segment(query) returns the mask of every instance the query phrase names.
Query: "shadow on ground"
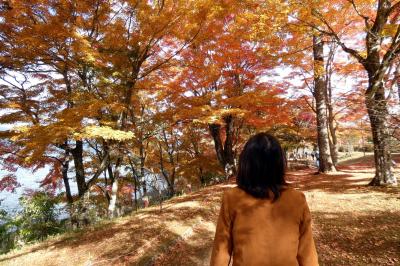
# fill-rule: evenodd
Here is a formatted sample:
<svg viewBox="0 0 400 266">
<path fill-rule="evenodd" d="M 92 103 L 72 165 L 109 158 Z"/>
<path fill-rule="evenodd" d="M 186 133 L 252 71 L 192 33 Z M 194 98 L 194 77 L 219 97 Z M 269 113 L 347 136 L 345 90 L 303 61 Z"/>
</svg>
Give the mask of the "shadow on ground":
<svg viewBox="0 0 400 266">
<path fill-rule="evenodd" d="M 345 212 L 341 213 L 321 212 L 313 212 L 315 238 L 320 261 L 321 265 L 400 265 L 400 213 L 391 211 L 383 211 L 371 213 L 363 213 Z"/>
</svg>

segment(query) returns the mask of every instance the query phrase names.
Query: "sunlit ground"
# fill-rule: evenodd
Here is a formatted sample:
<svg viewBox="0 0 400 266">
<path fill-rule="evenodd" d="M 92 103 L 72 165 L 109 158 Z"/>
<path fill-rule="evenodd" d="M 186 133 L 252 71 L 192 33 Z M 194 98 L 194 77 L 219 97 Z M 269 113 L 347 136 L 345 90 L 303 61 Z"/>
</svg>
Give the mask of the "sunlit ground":
<svg viewBox="0 0 400 266">
<path fill-rule="evenodd" d="M 99 225 L 94 228 L 88 229 L 58 237 L 43 243 L 24 248 L 0 257 L 0 265 L 208 265 L 219 207 L 221 192 L 231 184 L 209 187 L 185 196 L 175 198 L 165 203 L 161 211 L 159 207 L 151 207 L 134 215 Z M 396 188 L 374 188 L 365 186 L 373 175 L 372 160 L 368 157 L 353 160 L 341 166 L 337 173 L 326 175 L 315 175 L 313 170 L 302 170 L 289 173 L 288 178 L 292 185 L 305 192 L 314 220 L 314 233 L 321 265 L 400 265 L 400 190 Z M 398 167 L 395 172 L 398 177 L 400 172 Z M 395 160 L 400 163 L 400 155 Z"/>
</svg>

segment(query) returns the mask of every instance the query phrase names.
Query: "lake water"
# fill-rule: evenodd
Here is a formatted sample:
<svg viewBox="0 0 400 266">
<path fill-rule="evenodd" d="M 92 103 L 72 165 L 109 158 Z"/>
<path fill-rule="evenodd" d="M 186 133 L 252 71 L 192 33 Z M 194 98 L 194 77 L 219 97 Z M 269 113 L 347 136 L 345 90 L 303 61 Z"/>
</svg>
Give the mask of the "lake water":
<svg viewBox="0 0 400 266">
<path fill-rule="evenodd" d="M 19 203 L 19 198 L 24 194 L 27 189 L 32 190 L 36 190 L 40 188 L 40 181 L 45 177 L 49 170 L 49 168 L 45 167 L 33 173 L 25 169 L 21 168 L 17 170 L 16 174 L 18 181 L 21 185 L 14 193 L 4 191 L 0 193 L 0 208 L 6 210 L 8 213 L 13 214 L 22 208 Z M 157 186 L 159 189 L 166 190 L 167 186 L 164 180 L 161 177 L 157 182 Z M 77 194 L 77 187 L 76 182 L 70 182 L 70 185 L 72 194 Z M 147 182 L 150 183 L 150 180 L 154 179 L 154 175 L 148 174 L 150 175 L 146 175 Z M 9 173 L 0 169 L 0 178 Z M 140 198 L 143 191 L 139 191 L 138 196 Z M 58 192 L 64 192 L 64 186 L 62 186 L 62 190 Z M 148 192 L 150 193 L 152 189 L 148 187 Z M 134 197 L 134 193 L 132 193 L 132 198 Z"/>
<path fill-rule="evenodd" d="M 0 202 L 1 200 L 0 208 L 12 213 L 13 213 L 20 209 L 19 199 L 24 193 L 28 189 L 32 189 L 34 190 L 40 187 L 39 181 L 43 179 L 48 172 L 48 168 L 40 169 L 34 173 L 21 168 L 17 170 L 16 174 L 18 181 L 21 185 L 21 187 L 17 188 L 14 193 L 4 191 L 0 193 Z M 9 173 L 3 170 L 0 170 L 0 178 Z"/>
</svg>

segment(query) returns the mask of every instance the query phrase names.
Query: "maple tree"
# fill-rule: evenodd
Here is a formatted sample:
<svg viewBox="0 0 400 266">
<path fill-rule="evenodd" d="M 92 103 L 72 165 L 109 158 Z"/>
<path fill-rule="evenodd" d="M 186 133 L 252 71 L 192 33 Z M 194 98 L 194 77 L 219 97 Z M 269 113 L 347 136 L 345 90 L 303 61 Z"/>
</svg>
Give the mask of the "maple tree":
<svg viewBox="0 0 400 266">
<path fill-rule="evenodd" d="M 268 128 L 285 120 L 285 103 L 282 97 L 283 90 L 261 79 L 270 68 L 276 67 L 276 62 L 272 57 L 265 54 L 265 47 L 254 41 L 246 26 L 239 24 L 244 18 L 237 14 L 229 13 L 219 24 L 213 23 L 212 28 L 221 28 L 221 32 L 215 33 L 213 37 L 187 50 L 182 54 L 188 66 L 171 87 L 179 96 L 175 98 L 176 105 L 183 109 L 178 114 L 179 119 L 207 125 L 213 141 L 217 158 L 227 177 L 235 175 L 238 150 L 244 139 L 243 133 Z M 241 36 L 243 40 L 239 41 L 237 36 Z M 190 108 L 190 112 L 184 110 Z M 180 87 L 176 91 L 176 86 Z"/>
<path fill-rule="evenodd" d="M 193 20 L 183 24 L 177 22 L 186 19 L 194 3 L 183 2 L 178 5 L 181 11 L 177 12 L 174 3 L 129 3 L 101 1 L 71 2 L 22 1 L 17 3 L 9 2 L 5 3 L 2 27 L 2 61 L 3 77 L 13 77 L 15 72 L 28 75 L 22 84 L 33 84 L 27 89 L 15 88 L 15 84 L 7 84 L 3 86 L 4 94 L 21 93 L 22 97 L 4 97 L 4 108 L 16 110 L 2 115 L 2 122 L 26 122 L 24 130 L 11 130 L 8 134 L 13 136 L 14 142 L 21 147 L 19 157 L 28 156 L 29 167 L 37 166 L 42 167 L 48 163 L 43 158 L 50 157 L 54 160 L 51 181 L 62 172 L 67 174 L 70 160 L 74 161 L 75 177 L 80 197 L 94 184 L 105 169 L 116 172 L 113 184 L 116 186 L 118 178 L 118 168 L 124 160 L 113 151 L 119 150 L 122 141 L 132 138 L 133 134 L 126 131 L 132 95 L 138 85 L 135 81 L 140 80 L 145 84 L 145 78 L 155 71 L 164 67 L 198 34 L 205 8 L 200 7 L 195 14 L 191 14 Z M 68 178 L 64 178 L 68 199 L 72 199 L 68 190 Z M 167 45 L 171 48 L 166 52 L 161 48 Z M 89 145 L 90 140 L 95 140 L 95 145 Z M 34 107 L 41 108 L 41 113 Z M 58 161 L 62 166 L 55 166 Z M 94 158 L 89 162 L 85 161 L 90 158 Z M 90 156 L 91 152 L 98 156 Z M 110 163 L 118 167 L 112 168 Z M 36 90 L 42 90 L 42 95 Z M 26 95 L 28 89 L 30 94 Z"/>
</svg>

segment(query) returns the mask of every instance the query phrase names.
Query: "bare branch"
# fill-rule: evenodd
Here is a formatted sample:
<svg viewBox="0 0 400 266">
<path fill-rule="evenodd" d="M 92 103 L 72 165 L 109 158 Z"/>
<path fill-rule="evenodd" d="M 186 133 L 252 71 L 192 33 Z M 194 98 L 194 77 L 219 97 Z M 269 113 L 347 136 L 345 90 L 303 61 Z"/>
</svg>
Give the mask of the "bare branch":
<svg viewBox="0 0 400 266">
<path fill-rule="evenodd" d="M 318 19 L 327 27 L 329 31 L 325 31 L 318 28 L 319 27 L 314 26 L 314 28 L 322 33 L 327 35 L 333 37 L 336 42 L 340 45 L 343 50 L 351 55 L 357 59 L 359 63 L 363 64 L 364 66 L 365 62 L 365 58 L 361 56 L 359 52 L 354 49 L 350 48 L 343 42 L 339 36 L 333 29 L 326 19 L 315 9 L 313 9 L 312 14 Z"/>
<path fill-rule="evenodd" d="M 368 23 L 370 19 L 369 17 L 362 14 L 361 14 L 356 5 L 354 1 L 355 0 L 347 0 L 348 2 L 352 4 L 353 8 L 357 14 L 358 15 L 362 18 L 363 18 L 366 28 L 368 29 L 370 25 L 368 24 L 370 23 Z"/>
</svg>

